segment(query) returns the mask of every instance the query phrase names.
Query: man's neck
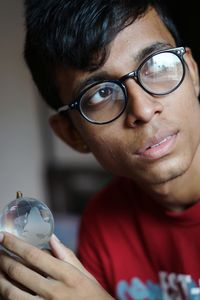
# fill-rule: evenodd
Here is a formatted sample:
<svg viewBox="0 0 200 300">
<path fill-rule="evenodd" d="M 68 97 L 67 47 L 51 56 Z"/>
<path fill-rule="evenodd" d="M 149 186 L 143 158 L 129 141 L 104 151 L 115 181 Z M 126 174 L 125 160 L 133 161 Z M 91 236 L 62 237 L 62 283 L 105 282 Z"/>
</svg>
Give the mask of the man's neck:
<svg viewBox="0 0 200 300">
<path fill-rule="evenodd" d="M 167 182 L 160 184 L 152 186 L 147 190 L 148 194 L 151 194 L 154 199 L 163 206 L 171 210 L 176 211 L 182 211 L 186 209 L 194 204 L 200 200 L 200 154 L 196 156 L 196 157 L 189 169 L 183 174 Z"/>
</svg>

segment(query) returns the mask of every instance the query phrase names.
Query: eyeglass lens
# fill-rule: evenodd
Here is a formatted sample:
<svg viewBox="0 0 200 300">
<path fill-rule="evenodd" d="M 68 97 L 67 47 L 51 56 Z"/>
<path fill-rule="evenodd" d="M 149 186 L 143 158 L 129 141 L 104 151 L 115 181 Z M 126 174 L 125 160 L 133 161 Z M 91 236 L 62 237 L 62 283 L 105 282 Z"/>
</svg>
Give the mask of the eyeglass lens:
<svg viewBox="0 0 200 300">
<path fill-rule="evenodd" d="M 183 66 L 178 56 L 170 52 L 161 53 L 156 55 L 152 57 L 144 63 L 139 71 L 139 79 L 142 86 L 149 92 L 153 94 L 158 95 L 166 94 L 170 92 L 179 84 L 182 79 L 183 73 Z"/>
<path fill-rule="evenodd" d="M 96 85 L 92 87 L 85 93 L 81 99 L 80 105 L 80 109 L 82 113 L 87 119 L 101 123 L 107 122 L 114 119 L 123 111 L 125 104 L 125 97 L 124 91 L 121 86 L 116 83 L 107 81 L 109 82 L 104 82 Z"/>
</svg>

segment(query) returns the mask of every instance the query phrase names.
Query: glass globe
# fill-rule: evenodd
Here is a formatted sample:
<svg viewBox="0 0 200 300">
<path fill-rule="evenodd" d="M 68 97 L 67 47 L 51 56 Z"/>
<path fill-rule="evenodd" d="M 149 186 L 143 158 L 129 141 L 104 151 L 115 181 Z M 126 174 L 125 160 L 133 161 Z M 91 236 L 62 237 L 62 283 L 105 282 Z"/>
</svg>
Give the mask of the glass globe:
<svg viewBox="0 0 200 300">
<path fill-rule="evenodd" d="M 16 236 L 24 240 L 37 247 L 42 248 L 47 248 L 51 236 L 54 230 L 54 221 L 53 216 L 50 210 L 45 203 L 33 198 L 23 197 L 21 193 L 17 193 L 17 198 L 9 203 L 5 207 L 2 211 L 0 217 L 0 230 L 11 233 Z"/>
</svg>

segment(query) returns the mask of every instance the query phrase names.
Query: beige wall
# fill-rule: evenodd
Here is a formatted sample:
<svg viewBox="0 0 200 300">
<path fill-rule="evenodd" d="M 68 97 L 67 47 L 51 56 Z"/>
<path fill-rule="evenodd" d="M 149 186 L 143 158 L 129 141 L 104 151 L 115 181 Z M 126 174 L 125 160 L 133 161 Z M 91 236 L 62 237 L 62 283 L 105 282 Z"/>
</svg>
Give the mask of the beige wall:
<svg viewBox="0 0 200 300">
<path fill-rule="evenodd" d="M 37 114 L 37 101 L 35 101 L 34 91 L 30 76 L 23 60 L 22 53 L 24 35 L 23 32 L 23 17 L 22 0 L 1 0 L 0 3 L 0 208 L 9 201 L 15 198 L 15 194 L 17 190 L 22 190 L 25 196 L 38 197 L 45 201 L 45 195 L 42 178 L 43 165 L 42 144 Z"/>
<path fill-rule="evenodd" d="M 71 164 L 75 165 L 80 164 L 92 164 L 99 166 L 91 155 L 81 155 L 75 152 L 61 142 L 51 132 L 47 122 L 49 113 L 45 105 L 41 101 L 32 81 L 29 73 L 23 59 L 24 26 L 23 13 L 23 0 L 0 0 L 0 209 L 9 201 L 14 199 L 17 190 L 23 191 L 24 195 L 38 198 L 48 202 L 45 190 L 43 175 L 45 164 L 50 161 L 59 164 Z"/>
</svg>

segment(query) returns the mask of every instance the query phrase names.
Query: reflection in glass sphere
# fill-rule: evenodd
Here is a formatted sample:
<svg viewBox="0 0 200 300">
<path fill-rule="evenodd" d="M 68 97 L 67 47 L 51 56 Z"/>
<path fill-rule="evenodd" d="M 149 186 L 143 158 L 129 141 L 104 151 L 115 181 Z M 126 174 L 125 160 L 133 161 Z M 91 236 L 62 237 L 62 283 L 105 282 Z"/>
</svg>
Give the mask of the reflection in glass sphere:
<svg viewBox="0 0 200 300">
<path fill-rule="evenodd" d="M 3 231 L 9 232 L 22 239 L 37 247 L 42 248 L 46 248 L 54 229 L 54 221 L 53 216 L 51 212 L 47 206 L 42 202 L 32 198 L 20 197 L 10 202 L 1 212 L 0 219 L 0 230 Z"/>
</svg>

